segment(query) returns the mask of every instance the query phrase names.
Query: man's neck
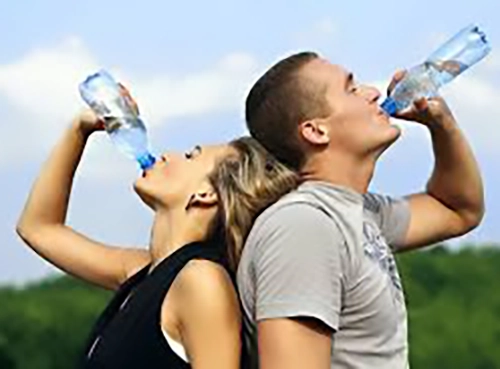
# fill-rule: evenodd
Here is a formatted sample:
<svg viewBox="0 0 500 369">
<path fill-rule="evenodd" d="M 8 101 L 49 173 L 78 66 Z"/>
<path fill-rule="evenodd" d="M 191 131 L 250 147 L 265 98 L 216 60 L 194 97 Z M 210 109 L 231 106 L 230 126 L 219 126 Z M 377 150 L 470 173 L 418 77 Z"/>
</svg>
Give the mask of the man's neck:
<svg viewBox="0 0 500 369">
<path fill-rule="evenodd" d="M 361 194 L 366 193 L 374 173 L 376 159 L 368 158 L 361 159 L 345 156 L 326 153 L 322 153 L 310 159 L 301 172 L 301 176 L 304 181 L 313 180 L 322 181 L 352 189 Z"/>
</svg>

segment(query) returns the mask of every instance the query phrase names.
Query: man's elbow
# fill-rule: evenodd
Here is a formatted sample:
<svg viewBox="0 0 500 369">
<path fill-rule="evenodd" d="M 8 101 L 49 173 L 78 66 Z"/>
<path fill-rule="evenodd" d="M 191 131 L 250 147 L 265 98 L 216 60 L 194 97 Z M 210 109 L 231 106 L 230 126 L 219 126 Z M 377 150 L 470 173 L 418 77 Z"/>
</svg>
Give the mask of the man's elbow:
<svg viewBox="0 0 500 369">
<path fill-rule="evenodd" d="M 484 218 L 485 214 L 485 208 L 484 204 L 476 209 L 464 212 L 459 215 L 462 221 L 461 231 L 461 235 L 471 232 L 479 226 Z"/>
</svg>

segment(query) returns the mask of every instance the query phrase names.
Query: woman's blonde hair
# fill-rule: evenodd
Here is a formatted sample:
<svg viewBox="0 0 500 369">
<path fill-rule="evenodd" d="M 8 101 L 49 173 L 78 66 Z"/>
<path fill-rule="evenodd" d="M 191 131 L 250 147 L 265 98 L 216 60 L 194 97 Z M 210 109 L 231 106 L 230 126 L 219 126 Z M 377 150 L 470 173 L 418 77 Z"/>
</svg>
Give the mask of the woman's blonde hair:
<svg viewBox="0 0 500 369">
<path fill-rule="evenodd" d="M 209 179 L 218 196 L 219 202 L 219 209 L 215 225 L 216 233 L 223 237 L 227 250 L 228 259 L 231 269 L 236 270 L 243 248 L 244 243 L 253 223 L 258 215 L 266 208 L 285 194 L 297 187 L 299 178 L 297 174 L 278 161 L 261 145 L 254 139 L 250 137 L 242 137 L 229 143 L 230 147 L 234 149 L 235 153 L 221 160 L 210 175 Z"/>
</svg>

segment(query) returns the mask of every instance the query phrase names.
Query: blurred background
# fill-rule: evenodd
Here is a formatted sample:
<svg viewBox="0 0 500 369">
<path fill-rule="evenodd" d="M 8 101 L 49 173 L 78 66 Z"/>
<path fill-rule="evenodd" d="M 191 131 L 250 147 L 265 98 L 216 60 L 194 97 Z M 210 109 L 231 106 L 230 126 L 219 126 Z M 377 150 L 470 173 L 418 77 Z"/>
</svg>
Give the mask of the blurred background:
<svg viewBox="0 0 500 369">
<path fill-rule="evenodd" d="M 313 50 L 351 70 L 359 81 L 374 84 L 384 91 L 394 71 L 418 63 L 447 38 L 471 22 L 481 25 L 489 36 L 494 50 L 486 59 L 442 90 L 475 152 L 483 173 L 487 198 L 487 215 L 481 226 L 468 235 L 439 246 L 399 257 L 409 307 L 411 363 L 413 368 L 454 368 L 481 369 L 500 368 L 500 247 L 500 69 L 500 3 L 496 0 L 477 0 L 473 2 L 394 0 L 336 2 L 288 0 L 262 1 L 225 0 L 172 2 L 148 0 L 132 3 L 117 0 L 74 2 L 58 0 L 3 2 L 0 14 L 1 51 L 0 56 L 0 266 L 0 369 L 71 368 L 93 321 L 111 295 L 62 275 L 22 244 L 15 233 L 15 224 L 32 183 L 50 149 L 82 105 L 76 86 L 89 74 L 104 66 L 129 87 L 140 106 L 154 151 L 190 149 L 193 145 L 225 141 L 246 133 L 243 117 L 244 99 L 253 82 L 274 62 L 296 51 Z M 152 215 L 132 192 L 132 184 L 139 172 L 135 164 L 117 152 L 105 135 L 94 136 L 77 175 L 68 220 L 72 227 L 100 241 L 118 245 L 147 246 Z M 424 128 L 410 123 L 397 122 L 403 129 L 403 137 L 383 157 L 370 190 L 398 196 L 422 190 L 433 166 L 430 140 Z"/>
</svg>

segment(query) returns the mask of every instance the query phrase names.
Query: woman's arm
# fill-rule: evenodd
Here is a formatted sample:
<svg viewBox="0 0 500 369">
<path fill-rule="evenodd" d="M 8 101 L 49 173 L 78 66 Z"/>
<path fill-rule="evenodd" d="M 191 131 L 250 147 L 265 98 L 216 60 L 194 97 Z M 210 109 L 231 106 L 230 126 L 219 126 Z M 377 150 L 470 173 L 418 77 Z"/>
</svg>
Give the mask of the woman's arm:
<svg viewBox="0 0 500 369">
<path fill-rule="evenodd" d="M 82 235 L 65 225 L 65 221 L 72 184 L 74 175 L 79 163 L 88 138 L 94 131 L 102 129 L 101 124 L 91 111 L 85 111 L 76 117 L 59 142 L 44 165 L 33 187 L 17 225 L 17 231 L 20 236 L 34 251 L 57 267 L 68 273 L 105 288 L 115 289 L 131 274 L 149 262 L 149 253 L 145 250 L 110 247 L 92 240 Z"/>
<path fill-rule="evenodd" d="M 240 364 L 241 346 L 241 314 L 237 295 L 231 279 L 223 267 L 210 261 L 204 260 L 192 260 L 185 266 L 172 286 L 176 291 L 175 314 L 178 318 L 180 335 L 193 369 L 238 369 Z"/>
</svg>

